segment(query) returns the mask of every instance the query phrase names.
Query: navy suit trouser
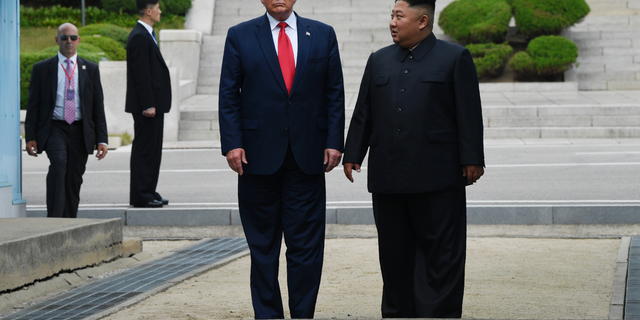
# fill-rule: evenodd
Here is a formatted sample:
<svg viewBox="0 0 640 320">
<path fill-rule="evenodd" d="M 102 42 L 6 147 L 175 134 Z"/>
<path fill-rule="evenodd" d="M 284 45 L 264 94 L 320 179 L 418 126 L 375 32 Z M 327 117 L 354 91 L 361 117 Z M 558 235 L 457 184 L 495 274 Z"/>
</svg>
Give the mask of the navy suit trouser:
<svg viewBox="0 0 640 320">
<path fill-rule="evenodd" d="M 373 208 L 379 243 L 379 255 L 383 280 L 382 317 L 387 318 L 460 318 L 462 314 L 466 252 L 466 201 L 464 186 L 451 190 L 412 194 L 373 194 Z"/>
<path fill-rule="evenodd" d="M 81 121 L 74 122 L 70 125 L 63 121 L 54 121 L 52 123 L 50 135 L 44 148 L 50 161 L 50 165 L 46 179 L 47 193 L 46 199 L 47 203 L 47 217 L 76 218 L 80 199 L 79 196 L 88 157 L 84 139 L 83 126 Z"/>
<path fill-rule="evenodd" d="M 238 188 L 240 216 L 251 254 L 251 293 L 256 319 L 284 319 L 284 313 L 278 277 L 280 251 L 283 233 L 286 246 L 287 270 L 287 280 L 291 318 L 313 318 L 317 296 L 320 284 L 323 261 L 326 215 L 326 195 L 324 174 L 308 175 L 300 170 L 289 148 L 282 166 L 273 175 L 255 175 L 246 173 L 239 177 Z"/>
</svg>

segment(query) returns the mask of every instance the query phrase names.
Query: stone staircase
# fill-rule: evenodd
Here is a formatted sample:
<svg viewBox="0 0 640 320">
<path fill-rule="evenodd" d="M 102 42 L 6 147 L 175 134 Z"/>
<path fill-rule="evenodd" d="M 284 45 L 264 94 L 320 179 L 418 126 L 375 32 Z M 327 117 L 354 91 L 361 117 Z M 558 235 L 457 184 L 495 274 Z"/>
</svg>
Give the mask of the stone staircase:
<svg viewBox="0 0 640 320">
<path fill-rule="evenodd" d="M 567 30 L 564 35 L 574 40 L 580 48 L 579 66 L 566 74 L 566 80 L 576 82 L 580 90 L 640 90 L 640 0 L 587 0 L 593 11 L 582 22 Z M 526 106 L 496 103 L 486 98 L 492 95 L 483 93 L 486 138 L 590 138 L 639 137 L 640 97 L 631 104 L 618 105 L 603 101 L 596 102 L 580 100 L 573 106 L 561 101 L 560 107 L 544 101 Z M 374 51 L 392 43 L 388 26 L 393 0 L 305 0 L 296 2 L 295 11 L 303 17 L 318 20 L 333 26 L 339 41 L 345 85 L 346 113 L 347 127 L 353 112 L 362 75 L 368 56 Z M 265 10 L 258 0 L 238 0 L 234 1 L 216 1 L 212 33 L 203 37 L 197 95 L 182 101 L 179 140 L 219 140 L 218 117 L 217 113 L 219 76 L 226 34 L 229 27 L 264 14 Z M 441 12 L 452 0 L 437 0 L 436 22 Z M 439 39 L 452 41 L 435 23 L 434 32 Z M 520 92 L 544 91 L 549 89 L 525 88 Z M 577 88 L 573 88 L 569 94 L 578 94 Z"/>
<path fill-rule="evenodd" d="M 576 43 L 579 48 L 578 66 L 567 74 L 568 81 L 578 81 L 580 90 L 640 90 L 640 0 L 587 0 L 592 12 L 583 21 L 566 30 L 563 35 Z"/>
</svg>

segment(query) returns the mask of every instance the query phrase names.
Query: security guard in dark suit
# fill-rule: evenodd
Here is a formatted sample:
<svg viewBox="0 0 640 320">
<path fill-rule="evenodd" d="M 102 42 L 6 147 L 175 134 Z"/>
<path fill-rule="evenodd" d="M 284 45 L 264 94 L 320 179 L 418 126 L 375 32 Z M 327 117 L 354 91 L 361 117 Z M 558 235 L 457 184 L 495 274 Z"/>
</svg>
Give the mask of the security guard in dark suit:
<svg viewBox="0 0 640 320">
<path fill-rule="evenodd" d="M 352 169 L 360 170 L 360 165 L 369 149 L 368 188 L 372 194 L 374 215 L 379 237 L 380 260 L 384 284 L 382 310 L 382 317 L 407 318 L 460 318 L 462 313 L 466 248 L 466 211 L 465 186 L 476 182 L 484 172 L 483 129 L 477 73 L 470 53 L 465 48 L 436 39 L 432 31 L 435 0 L 398 0 L 393 10 L 390 28 L 395 44 L 381 49 L 370 56 L 364 74 L 356 106 L 349 129 L 343 161 L 345 174 L 353 182 Z"/>
</svg>

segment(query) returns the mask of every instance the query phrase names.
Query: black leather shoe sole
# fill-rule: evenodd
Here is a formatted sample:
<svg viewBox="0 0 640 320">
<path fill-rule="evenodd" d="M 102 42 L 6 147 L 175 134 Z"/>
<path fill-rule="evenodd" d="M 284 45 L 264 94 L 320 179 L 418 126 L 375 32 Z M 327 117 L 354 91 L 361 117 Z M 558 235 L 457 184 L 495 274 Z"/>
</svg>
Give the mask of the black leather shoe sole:
<svg viewBox="0 0 640 320">
<path fill-rule="evenodd" d="M 159 201 L 155 200 L 148 203 L 140 205 L 134 205 L 134 207 L 143 208 L 161 208 L 163 207 L 163 203 Z"/>
</svg>

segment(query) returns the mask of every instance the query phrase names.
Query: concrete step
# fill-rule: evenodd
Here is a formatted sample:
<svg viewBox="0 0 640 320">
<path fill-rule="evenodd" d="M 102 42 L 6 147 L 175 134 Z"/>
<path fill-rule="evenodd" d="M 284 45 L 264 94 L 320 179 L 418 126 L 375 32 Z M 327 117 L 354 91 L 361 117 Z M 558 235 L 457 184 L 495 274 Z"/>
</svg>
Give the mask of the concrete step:
<svg viewBox="0 0 640 320">
<path fill-rule="evenodd" d="M 640 127 L 637 126 L 633 127 L 575 127 L 569 128 L 547 127 L 541 127 L 525 128 L 521 127 L 505 128 L 485 128 L 484 133 L 484 138 L 491 139 L 526 138 L 536 139 L 541 138 L 545 139 L 566 138 L 635 138 L 640 137 Z"/>
<path fill-rule="evenodd" d="M 106 215 L 102 217 L 109 220 L 69 219 L 26 218 L 12 218 L 2 219 L 0 226 L 0 280 L 0 292 L 13 290 L 35 282 L 41 280 L 47 279 L 63 271 L 69 271 L 95 265 L 121 257 L 123 253 L 123 235 L 122 230 L 123 220 Z"/>
<path fill-rule="evenodd" d="M 219 130 L 212 130 L 208 131 L 178 131 L 178 141 L 205 141 L 220 140 Z"/>
<path fill-rule="evenodd" d="M 623 117 L 636 116 L 640 116 L 640 105 L 634 104 L 627 105 L 617 105 L 601 106 L 597 105 L 587 106 L 575 105 L 577 106 L 511 106 L 483 107 L 483 116 L 491 118 L 498 117 L 527 117 L 531 118 L 540 117 L 572 117 L 587 116 L 591 117 L 608 116 L 619 116 Z"/>
<path fill-rule="evenodd" d="M 631 116 L 626 115 L 624 116 L 567 116 L 537 117 L 488 117 L 484 119 L 485 123 L 485 127 L 491 128 L 510 127 L 521 127 L 525 128 L 532 127 L 640 127 L 640 115 Z"/>
</svg>

